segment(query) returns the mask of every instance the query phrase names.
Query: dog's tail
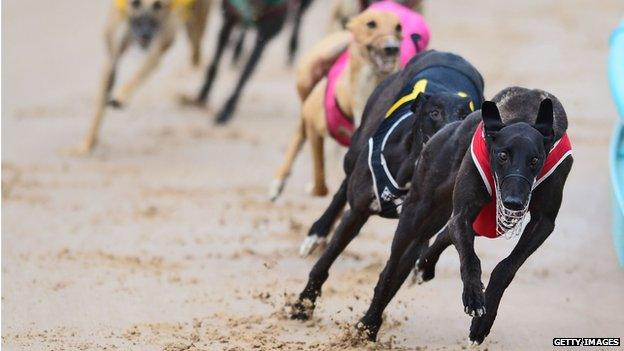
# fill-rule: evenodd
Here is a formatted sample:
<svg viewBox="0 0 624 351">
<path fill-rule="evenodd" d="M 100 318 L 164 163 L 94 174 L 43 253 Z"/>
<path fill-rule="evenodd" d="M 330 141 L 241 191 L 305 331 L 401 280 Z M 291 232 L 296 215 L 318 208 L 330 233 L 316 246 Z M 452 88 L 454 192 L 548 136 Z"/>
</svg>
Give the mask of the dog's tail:
<svg viewBox="0 0 624 351">
<path fill-rule="evenodd" d="M 332 66 L 338 58 L 348 47 L 352 40 L 350 32 L 342 31 L 329 35 L 312 48 L 301 60 L 297 66 L 297 90 L 301 100 L 304 101 L 319 81 L 325 77 Z"/>
</svg>

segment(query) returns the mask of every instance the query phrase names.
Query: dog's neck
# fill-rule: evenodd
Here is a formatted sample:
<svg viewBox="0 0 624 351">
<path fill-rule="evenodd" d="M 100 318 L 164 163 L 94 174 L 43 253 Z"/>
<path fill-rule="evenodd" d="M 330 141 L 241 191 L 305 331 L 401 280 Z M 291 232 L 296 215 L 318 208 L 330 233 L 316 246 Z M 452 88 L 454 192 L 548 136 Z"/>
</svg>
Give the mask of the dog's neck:
<svg viewBox="0 0 624 351">
<path fill-rule="evenodd" d="M 340 78 L 337 84 L 337 96 L 338 102 L 344 112 L 352 117 L 356 127 L 360 125 L 363 112 L 365 106 L 368 98 L 379 83 L 390 74 L 379 72 L 366 54 L 357 43 L 352 43 L 349 47 L 349 60 L 345 72 Z"/>
</svg>

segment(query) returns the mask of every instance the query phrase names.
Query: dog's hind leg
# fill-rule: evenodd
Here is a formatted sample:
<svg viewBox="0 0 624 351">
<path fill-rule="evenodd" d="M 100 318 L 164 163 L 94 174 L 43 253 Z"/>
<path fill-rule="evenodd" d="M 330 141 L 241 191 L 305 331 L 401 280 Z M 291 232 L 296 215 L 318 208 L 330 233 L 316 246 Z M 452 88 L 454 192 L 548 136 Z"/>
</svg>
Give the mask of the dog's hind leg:
<svg viewBox="0 0 624 351">
<path fill-rule="evenodd" d="M 187 34 L 191 47 L 191 62 L 193 66 L 197 66 L 200 64 L 201 58 L 202 41 L 205 31 L 207 20 L 210 10 L 210 0 L 196 0 L 190 10 L 192 12 L 185 25 Z"/>
<path fill-rule="evenodd" d="M 236 41 L 235 44 L 233 52 L 232 61 L 232 65 L 236 65 L 240 60 L 242 53 L 246 36 L 246 29 L 242 28 Z"/>
<path fill-rule="evenodd" d="M 354 210 L 350 210 L 345 213 L 339 225 L 326 250 L 316 263 L 310 272 L 308 281 L 306 286 L 299 296 L 298 300 L 293 306 L 291 317 L 293 319 L 305 320 L 311 317 L 314 309 L 317 297 L 321 294 L 321 289 L 328 276 L 329 269 L 335 260 L 343 251 L 346 247 L 358 234 L 360 230 L 371 214 L 358 212 Z"/>
<path fill-rule="evenodd" d="M 492 273 L 485 293 L 486 315 L 479 317 L 474 317 L 471 324 L 469 337 L 472 343 L 481 344 L 490 332 L 492 326 L 497 315 L 497 311 L 503 294 L 519 269 L 529 256 L 538 249 L 554 230 L 555 221 L 561 204 L 564 184 L 573 162 L 570 157 L 543 183 L 533 192 L 531 203 L 531 219 L 510 255 L 497 264 Z"/>
<path fill-rule="evenodd" d="M 322 215 L 311 227 L 306 237 L 300 246 L 299 252 L 302 257 L 306 257 L 318 247 L 324 244 L 329 233 L 336 220 L 342 212 L 347 202 L 347 189 L 348 181 L 346 177 L 342 182 L 337 192 L 335 193 L 329 206 Z"/>
<path fill-rule="evenodd" d="M 434 242 L 423 254 L 416 263 L 414 269 L 413 282 L 419 284 L 433 279 L 435 275 L 435 267 L 442 252 L 452 244 L 448 228 L 448 226 L 445 226 L 440 234 L 439 233 Z"/>
<path fill-rule="evenodd" d="M 270 200 L 275 201 L 282 192 L 285 185 L 286 180 L 289 176 L 295 159 L 301 150 L 306 138 L 306 131 L 304 119 L 300 119 L 297 129 L 291 138 L 286 154 L 285 159 L 277 170 L 274 178 L 271 184 L 269 192 Z"/>
<path fill-rule="evenodd" d="M 390 256 L 374 290 L 374 295 L 369 308 L 364 316 L 356 326 L 361 334 L 371 340 L 375 340 L 382 321 L 382 315 L 383 311 L 407 276 L 417 257 L 419 251 L 426 238 L 427 230 L 421 230 L 431 226 L 424 223 L 430 218 L 435 220 L 433 213 L 430 211 L 431 203 L 425 199 L 415 202 L 411 200 L 405 207 L 401 215 L 392 244 Z M 401 265 L 401 261 L 409 247 L 414 255 L 410 259 L 410 265 L 405 264 Z"/>
<path fill-rule="evenodd" d="M 219 64 L 223 53 L 226 46 L 232 30 L 236 22 L 234 18 L 226 14 L 224 17 L 224 21 L 221 27 L 218 38 L 215 52 L 211 62 L 207 68 L 204 82 L 196 98 L 192 98 L 182 97 L 182 104 L 187 105 L 203 106 L 206 103 L 208 96 L 217 74 Z"/>
<path fill-rule="evenodd" d="M 415 239 L 409 246 L 401 258 L 396 271 L 392 279 L 389 292 L 384 303 L 389 304 L 409 275 L 413 268 L 416 262 L 422 255 L 426 251 L 428 246 L 426 242 L 421 242 Z"/>
<path fill-rule="evenodd" d="M 313 182 L 309 193 L 314 196 L 323 196 L 327 195 L 328 191 L 325 180 L 324 148 L 324 137 L 312 126 L 308 125 L 306 132 L 310 143 L 310 148 L 313 164 Z"/>
<path fill-rule="evenodd" d="M 302 148 L 306 138 L 306 130 L 304 118 L 300 118 L 299 123 L 295 132 L 292 136 L 287 150 L 285 158 L 277 170 L 269 190 L 270 201 L 275 201 L 282 192 L 285 185 L 285 183 L 291 172 L 292 166 L 297 156 Z"/>
<path fill-rule="evenodd" d="M 218 114 L 215 120 L 216 124 L 224 124 L 229 120 L 235 111 L 236 106 L 242 92 L 244 86 L 254 71 L 268 42 L 274 38 L 278 34 L 284 24 L 285 14 L 281 14 L 276 17 L 267 18 L 261 21 L 258 25 L 258 33 L 254 47 L 250 56 L 240 76 L 234 91 Z"/>
<path fill-rule="evenodd" d="M 289 41 L 288 56 L 288 63 L 291 64 L 293 63 L 297 52 L 299 43 L 300 29 L 302 18 L 304 14 L 312 2 L 314 0 L 300 0 L 300 2 L 295 15 L 293 26 L 293 30 Z"/>
</svg>

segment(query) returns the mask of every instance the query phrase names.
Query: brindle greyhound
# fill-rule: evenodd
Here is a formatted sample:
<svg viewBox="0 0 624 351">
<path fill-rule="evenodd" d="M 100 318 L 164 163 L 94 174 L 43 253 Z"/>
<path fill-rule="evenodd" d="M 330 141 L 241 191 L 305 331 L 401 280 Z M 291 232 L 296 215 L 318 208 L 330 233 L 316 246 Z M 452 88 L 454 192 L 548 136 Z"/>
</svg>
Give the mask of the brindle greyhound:
<svg viewBox="0 0 624 351">
<path fill-rule="evenodd" d="M 244 67 L 234 90 L 223 107 L 218 113 L 215 122 L 219 124 L 226 123 L 231 117 L 234 112 L 244 86 L 253 73 L 266 46 L 281 30 L 287 16 L 288 0 L 264 0 L 258 1 L 236 0 L 222 0 L 223 23 L 219 33 L 216 51 L 210 64 L 207 69 L 204 82 L 196 98 L 182 97 L 182 104 L 201 106 L 205 105 L 214 82 L 222 55 L 228 43 L 231 32 L 235 26 L 254 27 L 257 31 L 256 41 L 247 62 Z"/>
<path fill-rule="evenodd" d="M 435 132 L 448 123 L 462 119 L 470 113 L 472 107 L 481 103 L 483 99 L 483 79 L 472 65 L 457 55 L 432 50 L 419 54 L 400 72 L 390 76 L 377 87 L 369 99 L 364 111 L 362 125 L 356 130 L 344 162 L 346 177 L 339 191 L 349 200 L 350 210 L 345 213 L 327 249 L 311 270 L 307 284 L 294 305 L 291 317 L 295 319 L 308 319 L 312 314 L 316 300 L 327 277 L 329 268 L 337 257 L 356 236 L 371 215 L 378 215 L 388 218 L 397 218 L 406 189 L 424 144 Z M 345 202 L 335 211 L 340 212 Z"/>
<path fill-rule="evenodd" d="M 379 278 L 370 307 L 358 325 L 358 329 L 371 340 L 375 340 L 382 321 L 382 312 L 408 275 L 421 247 L 437 232 L 445 228 L 416 265 L 416 270 L 425 280 L 433 278 L 434 267 L 441 252 L 452 243 L 460 255 L 460 270 L 464 288 L 462 297 L 466 313 L 473 317 L 469 337 L 473 343 L 480 344 L 489 333 L 494 322 L 502 295 L 525 260 L 543 243 L 553 230 L 562 199 L 563 188 L 572 166 L 571 147 L 566 133 L 567 117 L 561 103 L 552 95 L 544 91 L 513 87 L 502 91 L 490 102 L 483 103 L 482 110 L 473 113 L 463 121 L 448 125 L 435 135 L 425 147 L 411 182 L 411 188 L 403 207 L 392 245 L 391 255 Z M 485 293 L 481 278 L 481 265 L 473 247 L 476 234 L 495 237 L 507 231 L 521 236 L 512 253 L 494 268 Z M 491 204 L 491 233 L 479 233 L 478 219 L 487 208 L 486 204 Z M 476 146 L 480 143 L 482 160 Z M 483 160 L 488 167 L 482 167 Z"/>
</svg>

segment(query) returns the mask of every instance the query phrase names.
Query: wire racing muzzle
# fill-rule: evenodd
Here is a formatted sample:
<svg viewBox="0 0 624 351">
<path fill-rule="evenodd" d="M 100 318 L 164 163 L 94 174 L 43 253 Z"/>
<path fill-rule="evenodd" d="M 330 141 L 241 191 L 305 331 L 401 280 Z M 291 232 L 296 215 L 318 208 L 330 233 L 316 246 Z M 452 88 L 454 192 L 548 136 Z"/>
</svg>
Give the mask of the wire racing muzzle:
<svg viewBox="0 0 624 351">
<path fill-rule="evenodd" d="M 502 182 L 498 182 L 498 178 L 495 174 L 496 217 L 496 235 L 501 236 L 507 239 L 511 239 L 520 235 L 530 220 L 530 214 L 528 210 L 531 199 L 532 191 L 534 186 L 535 180 L 531 181 L 524 176 L 519 174 L 510 174 L 503 177 L 503 182 L 510 177 L 517 177 L 522 179 L 528 183 L 531 189 L 524 208 L 519 210 L 513 210 L 506 207 L 503 202 L 500 189 Z"/>
</svg>

